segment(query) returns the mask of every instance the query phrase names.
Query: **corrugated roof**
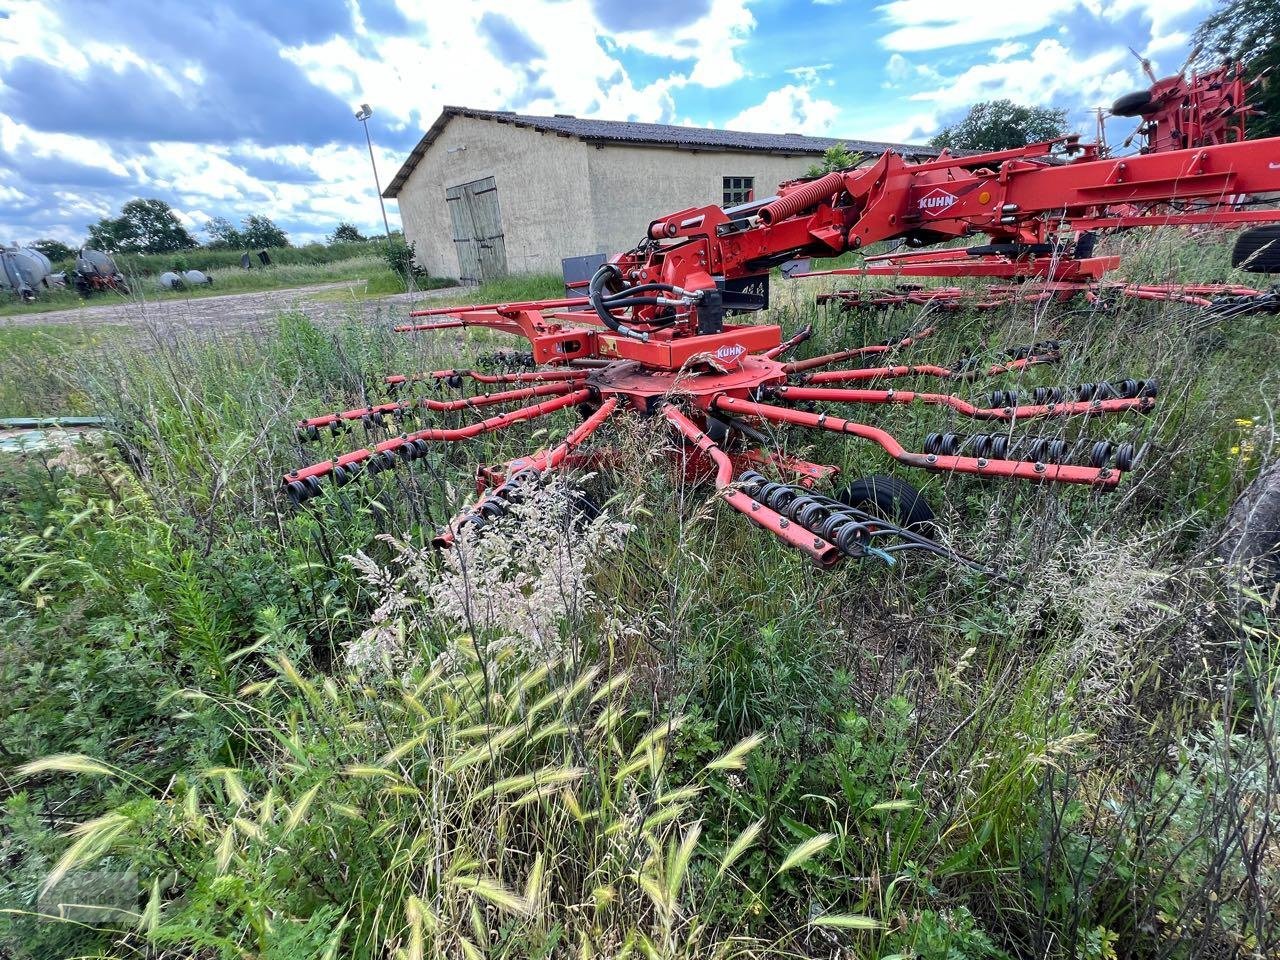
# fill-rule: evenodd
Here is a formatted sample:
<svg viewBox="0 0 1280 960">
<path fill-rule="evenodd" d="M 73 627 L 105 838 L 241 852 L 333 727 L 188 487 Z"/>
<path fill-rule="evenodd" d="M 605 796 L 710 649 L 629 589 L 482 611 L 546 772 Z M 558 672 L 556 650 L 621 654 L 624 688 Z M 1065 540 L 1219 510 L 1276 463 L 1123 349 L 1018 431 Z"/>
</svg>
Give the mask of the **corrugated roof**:
<svg viewBox="0 0 1280 960">
<path fill-rule="evenodd" d="M 819 155 L 832 146 L 843 144 L 854 153 L 882 153 L 891 150 L 908 156 L 936 157 L 940 151 L 931 147 L 870 141 L 853 138 L 832 138 L 808 136 L 796 133 L 773 134 L 670 125 L 577 118 L 569 115 L 541 116 L 446 106 L 410 154 L 384 192 L 385 197 L 394 198 L 424 155 L 452 117 L 463 116 L 494 121 L 600 144 L 644 144 L 690 150 L 721 150 L 796 155 Z"/>
</svg>

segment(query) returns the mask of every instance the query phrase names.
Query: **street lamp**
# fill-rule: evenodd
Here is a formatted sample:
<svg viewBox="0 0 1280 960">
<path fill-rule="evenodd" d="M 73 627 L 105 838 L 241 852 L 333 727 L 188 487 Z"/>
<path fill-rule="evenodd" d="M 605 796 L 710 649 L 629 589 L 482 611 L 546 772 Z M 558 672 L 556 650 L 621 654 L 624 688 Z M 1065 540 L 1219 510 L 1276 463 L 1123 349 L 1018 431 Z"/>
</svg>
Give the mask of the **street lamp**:
<svg viewBox="0 0 1280 960">
<path fill-rule="evenodd" d="M 377 173 L 372 144 L 367 122 L 373 114 L 372 108 L 366 103 L 362 103 L 359 110 L 355 113 L 355 117 L 363 126 L 368 146 L 375 184 L 375 188 L 379 201 L 384 222 L 384 228 L 388 239 L 390 239 L 390 229 Z"/>
</svg>

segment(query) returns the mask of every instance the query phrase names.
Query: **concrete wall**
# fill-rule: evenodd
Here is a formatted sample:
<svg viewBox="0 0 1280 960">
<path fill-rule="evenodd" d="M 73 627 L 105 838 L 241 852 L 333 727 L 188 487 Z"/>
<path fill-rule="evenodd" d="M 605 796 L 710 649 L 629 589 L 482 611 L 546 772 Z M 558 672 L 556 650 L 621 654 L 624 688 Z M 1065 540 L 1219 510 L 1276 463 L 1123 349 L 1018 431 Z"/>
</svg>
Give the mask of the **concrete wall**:
<svg viewBox="0 0 1280 960">
<path fill-rule="evenodd" d="M 445 189 L 490 176 L 495 177 L 509 272 L 560 272 L 561 258 L 601 252 L 613 254 L 630 248 L 641 240 L 651 219 L 686 207 L 722 202 L 722 177 L 754 176 L 757 198 L 774 193 L 779 183 L 802 175 L 815 158 L 804 156 L 785 157 L 741 152 L 710 152 L 648 147 L 593 146 L 575 139 L 481 119 L 453 116 L 403 186 L 397 199 L 407 240 L 414 243 L 419 262 L 434 276 L 458 276 L 459 268 L 445 196 Z"/>
<path fill-rule="evenodd" d="M 609 146 L 590 149 L 589 160 L 592 208 L 594 212 L 594 247 L 587 252 L 615 253 L 632 248 L 644 237 L 651 220 L 688 207 L 722 203 L 724 177 L 754 177 L 755 196 L 760 199 L 775 193 L 780 183 L 800 177 L 819 158 L 806 156 L 779 156 L 741 152 L 714 152 L 646 147 Z"/>
<path fill-rule="evenodd" d="M 480 119 L 453 117 L 402 187 L 398 199 L 406 239 L 415 244 L 417 259 L 433 276 L 458 276 L 459 268 L 445 196 L 446 188 L 492 176 L 495 180 L 503 227 L 508 270 L 514 273 L 560 271 L 560 257 L 588 251 L 594 242 L 588 191 L 587 146 L 577 140 Z"/>
</svg>

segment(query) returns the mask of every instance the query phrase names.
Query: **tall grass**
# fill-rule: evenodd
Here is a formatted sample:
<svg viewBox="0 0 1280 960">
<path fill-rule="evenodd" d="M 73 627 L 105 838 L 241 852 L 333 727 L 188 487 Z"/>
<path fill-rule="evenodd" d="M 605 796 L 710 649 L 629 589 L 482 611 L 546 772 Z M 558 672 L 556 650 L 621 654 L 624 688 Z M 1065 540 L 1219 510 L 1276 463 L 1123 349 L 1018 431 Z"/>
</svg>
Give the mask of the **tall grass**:
<svg viewBox="0 0 1280 960">
<path fill-rule="evenodd" d="M 358 434 L 299 448 L 292 420 L 378 398 L 383 374 L 454 366 L 497 339 L 401 338 L 356 323 L 323 330 L 294 315 L 262 338 L 40 361 L 95 407 L 118 416 L 122 457 L 107 449 L 67 467 L 0 467 L 0 616 L 11 639 L 0 652 L 6 858 L 0 943 L 19 958 L 81 954 L 303 957 L 534 956 L 1178 957 L 1272 955 L 1277 949 L 1276 598 L 1247 595 L 1214 558 L 1215 537 L 1230 502 L 1275 452 L 1269 403 L 1280 387 L 1274 316 L 1213 325 L 1194 312 L 1132 303 L 1107 314 L 1072 306 L 948 317 L 911 355 L 912 362 L 947 362 L 1053 336 L 1067 340 L 1062 364 L 1019 374 L 1018 386 L 1155 374 L 1164 388 L 1154 415 L 1034 428 L 1151 442 L 1148 461 L 1114 494 L 917 475 L 950 543 L 1005 570 L 1002 583 L 927 558 L 820 573 L 721 506 L 702 477 L 670 470 L 674 442 L 656 421 L 622 416 L 599 475 L 573 478 L 605 512 L 591 521 L 555 486 L 482 548 L 438 557 L 424 543 L 469 501 L 475 469 L 551 444 L 575 422 L 568 414 L 450 448 L 292 511 L 275 491 L 284 470 L 365 442 Z M 915 311 L 851 317 L 814 308 L 811 283 L 775 290 L 773 318 L 817 327 L 805 356 L 927 324 Z M 892 468 L 874 445 L 779 429 L 777 447 L 861 476 Z M 931 429 L 971 429 L 932 408 L 864 410 L 914 448 Z M 113 911 L 41 920 L 102 875 L 114 880 Z M 1220 256 L 1209 237 L 1146 250 L 1151 266 Z M 549 280 L 474 291 L 477 300 L 511 301 L 549 292 Z"/>
</svg>

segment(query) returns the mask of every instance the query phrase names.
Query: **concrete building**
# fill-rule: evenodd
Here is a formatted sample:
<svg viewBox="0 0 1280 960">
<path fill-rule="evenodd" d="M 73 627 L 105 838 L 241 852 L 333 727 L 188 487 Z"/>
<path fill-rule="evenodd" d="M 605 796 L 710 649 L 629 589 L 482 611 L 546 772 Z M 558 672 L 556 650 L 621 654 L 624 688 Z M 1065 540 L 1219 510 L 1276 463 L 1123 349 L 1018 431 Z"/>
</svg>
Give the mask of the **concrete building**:
<svg viewBox="0 0 1280 960">
<path fill-rule="evenodd" d="M 799 177 L 828 148 L 841 142 L 854 152 L 879 153 L 892 149 L 910 156 L 936 157 L 934 148 L 792 134 L 764 134 L 667 125 L 581 119 L 565 115 L 547 117 L 446 106 L 394 177 L 383 195 L 398 200 L 406 238 L 414 244 L 418 261 L 432 274 L 476 282 L 509 273 L 559 271 L 563 257 L 628 250 L 640 240 L 652 218 L 690 206 L 715 202 L 729 205 L 774 193 L 780 183 Z"/>
</svg>

